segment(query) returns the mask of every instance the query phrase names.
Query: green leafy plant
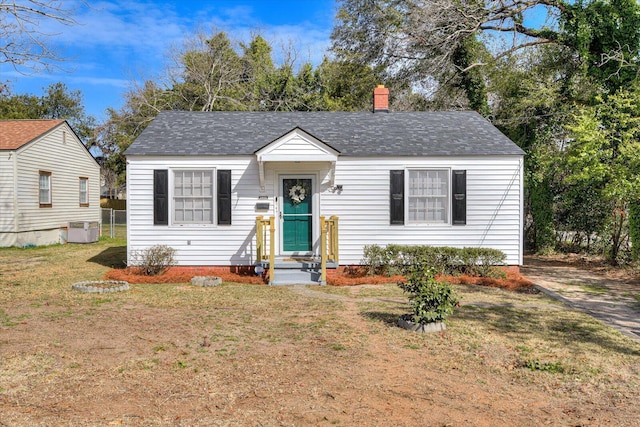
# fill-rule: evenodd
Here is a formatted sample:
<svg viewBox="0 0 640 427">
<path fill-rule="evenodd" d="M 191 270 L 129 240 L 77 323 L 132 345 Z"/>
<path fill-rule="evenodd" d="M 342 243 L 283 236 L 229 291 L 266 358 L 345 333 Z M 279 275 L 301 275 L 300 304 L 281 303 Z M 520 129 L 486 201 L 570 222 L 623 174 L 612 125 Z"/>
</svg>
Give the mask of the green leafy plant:
<svg viewBox="0 0 640 427">
<path fill-rule="evenodd" d="M 522 367 L 530 369 L 532 371 L 540 371 L 552 373 L 564 373 L 566 369 L 560 362 L 542 362 L 536 359 L 534 360 L 527 360 L 522 363 Z"/>
<path fill-rule="evenodd" d="M 131 264 L 136 266 L 139 270 L 140 274 L 148 276 L 154 276 L 162 273 L 175 264 L 175 249 L 165 245 L 155 245 L 143 250 L 132 251 L 131 258 Z"/>
<path fill-rule="evenodd" d="M 394 251 L 394 245 L 390 245 L 385 248 L 378 245 L 366 245 L 364 248 L 364 257 L 362 263 L 367 269 L 367 274 L 372 275 L 383 275 L 390 276 L 394 274 L 398 260 L 398 256 L 397 251 Z"/>
<path fill-rule="evenodd" d="M 405 320 L 410 320 L 415 323 L 424 324 L 435 322 L 441 322 L 454 312 L 454 307 L 458 305 L 459 299 L 456 293 L 450 284 L 435 280 L 435 271 L 431 268 L 424 268 L 416 267 L 407 282 L 401 282 L 397 284 L 405 293 L 409 294 L 409 299 L 414 313 L 408 319 L 406 315 Z"/>
</svg>

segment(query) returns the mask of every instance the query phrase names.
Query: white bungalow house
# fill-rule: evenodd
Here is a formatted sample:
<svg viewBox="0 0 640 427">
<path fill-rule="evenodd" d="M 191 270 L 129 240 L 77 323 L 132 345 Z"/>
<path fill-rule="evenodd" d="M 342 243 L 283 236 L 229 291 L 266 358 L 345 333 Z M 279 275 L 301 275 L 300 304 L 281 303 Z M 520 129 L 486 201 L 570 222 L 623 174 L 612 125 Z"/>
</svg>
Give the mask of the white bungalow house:
<svg viewBox="0 0 640 427">
<path fill-rule="evenodd" d="M 0 120 L 0 247 L 42 245 L 66 242 L 68 234 L 67 228 L 70 222 L 100 222 L 99 190 L 101 168 L 65 120 Z"/>
<path fill-rule="evenodd" d="M 269 251 L 267 241 L 272 240 L 276 260 L 299 256 L 320 257 L 322 246 L 322 227 L 328 219 L 334 227 L 333 258 L 343 265 L 360 264 L 365 244 L 404 244 L 496 248 L 506 253 L 508 265 L 521 265 L 523 252 L 523 151 L 476 112 L 388 112 L 388 89 L 377 87 L 373 112 L 193 112 L 171 111 L 160 113 L 127 150 L 128 254 L 160 243 L 175 248 L 178 265 L 207 266 L 251 266 Z M 273 217 L 273 240 L 261 225 L 260 216 L 266 222 Z"/>
</svg>

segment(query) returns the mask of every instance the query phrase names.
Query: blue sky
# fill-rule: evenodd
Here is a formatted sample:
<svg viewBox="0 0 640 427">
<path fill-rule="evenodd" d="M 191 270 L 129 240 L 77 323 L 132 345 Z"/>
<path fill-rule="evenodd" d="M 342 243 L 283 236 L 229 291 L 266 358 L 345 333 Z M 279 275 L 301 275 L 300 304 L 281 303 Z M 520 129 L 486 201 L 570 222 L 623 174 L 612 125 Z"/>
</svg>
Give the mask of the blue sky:
<svg viewBox="0 0 640 427">
<path fill-rule="evenodd" d="M 159 75 L 167 61 L 166 57 L 170 47 L 179 47 L 183 40 L 198 29 L 224 31 L 234 40 L 248 41 L 253 34 L 259 33 L 271 43 L 274 49 L 274 59 L 278 62 L 279 45 L 292 43 L 301 62 L 310 61 L 316 65 L 320 62 L 329 45 L 329 39 L 337 6 L 335 0 L 112 0 L 99 1 L 88 0 L 90 8 L 79 4 L 74 15 L 79 25 L 68 27 L 43 22 L 42 31 L 53 35 L 50 41 L 67 61 L 60 63 L 61 70 L 47 73 L 33 74 L 20 74 L 7 64 L 0 64 L 0 81 L 8 83 L 13 93 L 42 94 L 42 89 L 52 83 L 63 82 L 71 89 L 82 91 L 87 112 L 100 120 L 104 119 L 106 107 L 119 108 L 123 103 L 123 95 L 135 80 L 151 79 Z M 71 5 L 77 0 L 65 0 L 64 5 Z"/>
</svg>

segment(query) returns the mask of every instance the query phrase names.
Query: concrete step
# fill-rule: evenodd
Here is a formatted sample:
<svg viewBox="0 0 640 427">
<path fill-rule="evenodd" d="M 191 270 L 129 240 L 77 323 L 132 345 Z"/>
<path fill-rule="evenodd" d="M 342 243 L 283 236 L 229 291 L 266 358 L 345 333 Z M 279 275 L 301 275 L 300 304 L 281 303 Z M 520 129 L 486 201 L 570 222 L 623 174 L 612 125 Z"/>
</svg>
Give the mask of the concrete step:
<svg viewBox="0 0 640 427">
<path fill-rule="evenodd" d="M 287 269 L 276 268 L 274 275 L 274 280 L 270 282 L 270 285 L 319 285 L 321 275 L 319 271 L 307 269 L 308 270 L 285 268 Z"/>
</svg>

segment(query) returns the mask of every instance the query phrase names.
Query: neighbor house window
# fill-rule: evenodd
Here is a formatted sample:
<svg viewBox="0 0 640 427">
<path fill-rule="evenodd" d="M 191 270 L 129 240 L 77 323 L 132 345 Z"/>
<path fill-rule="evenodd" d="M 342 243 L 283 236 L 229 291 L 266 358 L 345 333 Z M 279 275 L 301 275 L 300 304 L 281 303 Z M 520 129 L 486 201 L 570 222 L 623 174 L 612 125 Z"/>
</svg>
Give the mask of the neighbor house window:
<svg viewBox="0 0 640 427">
<path fill-rule="evenodd" d="M 179 224 L 213 224 L 214 193 L 213 186 L 213 170 L 175 170 L 173 178 L 173 222 Z"/>
<path fill-rule="evenodd" d="M 39 173 L 39 204 L 41 208 L 48 207 L 52 207 L 51 186 L 51 172 L 41 171 Z"/>
<path fill-rule="evenodd" d="M 446 224 L 449 220 L 449 194 L 450 190 L 449 181 L 449 170 L 408 170 L 408 223 L 429 223 Z"/>
<path fill-rule="evenodd" d="M 89 205 L 88 190 L 88 178 L 84 177 L 80 177 L 79 180 L 79 203 L 81 207 L 88 207 Z"/>
</svg>

